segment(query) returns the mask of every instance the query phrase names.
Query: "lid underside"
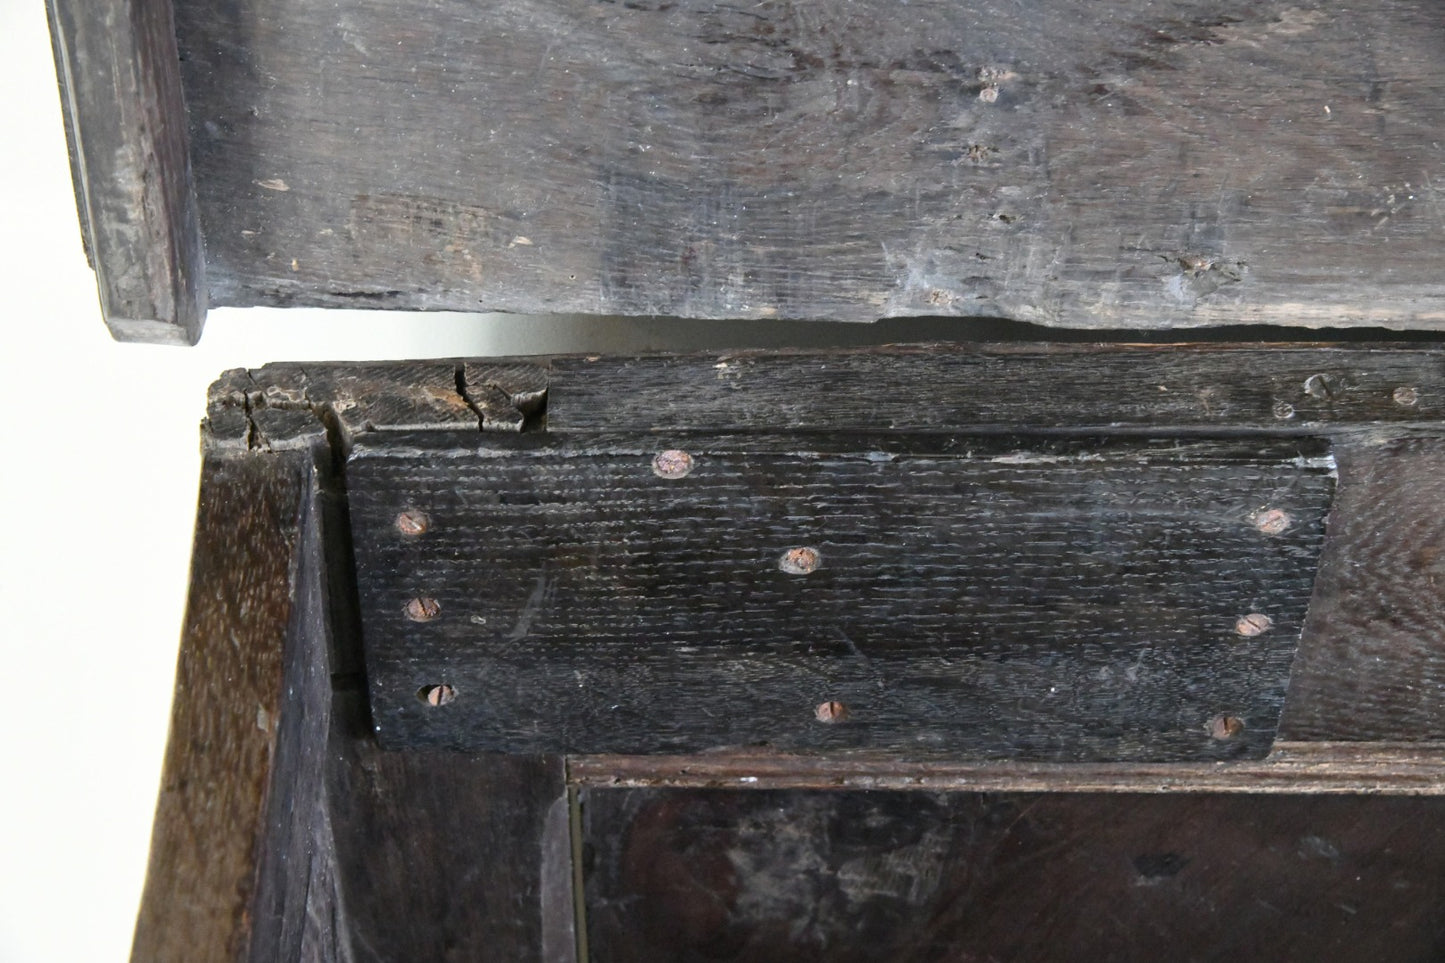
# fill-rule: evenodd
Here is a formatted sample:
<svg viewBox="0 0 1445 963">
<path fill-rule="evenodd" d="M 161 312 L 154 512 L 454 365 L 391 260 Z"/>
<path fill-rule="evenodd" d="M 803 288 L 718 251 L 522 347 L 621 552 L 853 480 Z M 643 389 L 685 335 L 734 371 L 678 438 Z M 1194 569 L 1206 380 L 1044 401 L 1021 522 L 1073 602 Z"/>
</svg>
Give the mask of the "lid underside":
<svg viewBox="0 0 1445 963">
<path fill-rule="evenodd" d="M 342 7 L 267 1 L 177 0 L 173 8 L 129 0 L 133 23 L 173 15 L 177 60 L 140 56 L 142 74 L 179 86 L 193 182 L 177 187 L 177 210 L 193 195 L 205 264 L 186 264 L 185 217 L 158 233 L 178 275 L 201 278 L 206 303 L 841 320 L 920 315 L 994 316 L 1063 327 L 1162 328 L 1232 323 L 1445 329 L 1445 286 L 1439 271 L 1442 219 L 1445 23 L 1429 0 L 1344 9 L 1322 2 L 942 2 L 591 3 L 578 0 L 365 0 Z M 103 204 L 109 153 L 87 143 L 97 98 L 70 97 L 101 290 L 118 259 L 94 242 L 138 190 Z M 64 63 L 84 59 L 84 30 L 66 32 L 62 3 L 56 33 L 70 88 L 94 83 Z M 172 140 L 182 133 L 168 116 L 147 137 Z"/>
</svg>

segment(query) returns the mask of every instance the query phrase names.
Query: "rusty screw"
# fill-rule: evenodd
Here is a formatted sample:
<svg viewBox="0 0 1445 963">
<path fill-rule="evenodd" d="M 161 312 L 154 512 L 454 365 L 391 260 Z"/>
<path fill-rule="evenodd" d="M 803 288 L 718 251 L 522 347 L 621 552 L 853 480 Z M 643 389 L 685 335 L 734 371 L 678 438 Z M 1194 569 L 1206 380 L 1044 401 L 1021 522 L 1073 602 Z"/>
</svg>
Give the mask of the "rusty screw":
<svg viewBox="0 0 1445 963">
<path fill-rule="evenodd" d="M 440 610 L 440 605 L 434 598 L 426 597 L 417 597 L 408 601 L 404 608 L 406 616 L 413 621 L 420 622 L 426 622 L 436 618 Z"/>
<path fill-rule="evenodd" d="M 821 555 L 816 549 L 808 547 L 795 547 L 787 550 L 781 557 L 778 564 L 780 570 L 786 573 L 796 575 L 805 575 L 810 574 L 818 569 L 821 563 Z"/>
<path fill-rule="evenodd" d="M 406 536 L 418 536 L 424 534 L 429 529 L 429 518 L 425 513 L 415 510 L 407 510 L 401 512 L 396 516 L 394 524 L 397 531 Z"/>
<path fill-rule="evenodd" d="M 1418 389 L 1408 386 L 1402 386 L 1395 389 L 1392 393 L 1392 400 L 1399 405 L 1408 407 L 1417 405 L 1419 400 Z"/>
<path fill-rule="evenodd" d="M 1267 509 L 1257 512 L 1253 517 L 1253 523 L 1258 530 L 1267 535 L 1279 535 L 1288 529 L 1292 523 L 1292 517 L 1285 511 L 1278 509 Z"/>
<path fill-rule="evenodd" d="M 1217 715 L 1210 720 L 1207 728 L 1212 738 L 1221 741 L 1228 741 L 1238 738 L 1245 730 L 1244 722 L 1239 717 L 1228 715 Z"/>
<path fill-rule="evenodd" d="M 986 85 L 980 91 L 978 96 L 981 101 L 992 104 L 997 101 L 999 94 L 998 87 L 991 85 Z"/>
<path fill-rule="evenodd" d="M 658 477 L 670 480 L 676 480 L 685 477 L 693 470 L 694 460 L 691 455 L 684 451 L 673 449 L 659 452 L 652 460 L 652 470 Z"/>
<path fill-rule="evenodd" d="M 423 702 L 433 707 L 440 707 L 448 704 L 455 699 L 455 691 L 452 686 L 444 684 L 424 686 L 418 690 L 417 696 Z"/>
<path fill-rule="evenodd" d="M 1247 637 L 1257 636 L 1269 630 L 1273 626 L 1272 618 L 1262 613 L 1250 613 L 1239 618 L 1235 625 L 1235 630 L 1240 636 Z"/>
<path fill-rule="evenodd" d="M 837 701 L 826 701 L 819 704 L 815 709 L 815 717 L 818 722 L 830 724 L 842 722 L 848 717 L 849 711 L 845 704 Z"/>
</svg>

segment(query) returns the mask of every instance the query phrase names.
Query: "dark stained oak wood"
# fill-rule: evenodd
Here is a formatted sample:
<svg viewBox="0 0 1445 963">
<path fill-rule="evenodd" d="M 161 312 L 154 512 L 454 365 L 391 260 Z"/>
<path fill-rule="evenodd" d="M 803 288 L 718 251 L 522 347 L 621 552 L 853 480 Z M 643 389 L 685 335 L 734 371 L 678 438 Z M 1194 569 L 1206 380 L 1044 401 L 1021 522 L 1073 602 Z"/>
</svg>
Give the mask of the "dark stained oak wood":
<svg viewBox="0 0 1445 963">
<path fill-rule="evenodd" d="M 1250 346 L 932 345 L 817 352 L 731 353 L 710 356 L 631 359 L 532 359 L 517 373 L 509 362 L 438 362 L 335 366 L 275 366 L 229 375 L 214 391 L 208 444 L 241 447 L 258 439 L 283 447 L 322 437 L 329 424 L 334 446 L 363 436 L 369 445 L 411 428 L 471 432 L 480 416 L 465 399 L 501 379 L 509 396 L 545 383 L 544 411 L 513 409 L 512 421 L 581 440 L 601 430 L 662 431 L 650 444 L 660 447 L 666 433 L 712 424 L 752 433 L 855 425 L 880 430 L 1003 432 L 1011 424 L 1054 433 L 1076 424 L 1104 434 L 1309 435 L 1331 438 L 1340 455 L 1341 503 L 1322 560 L 1330 581 L 1317 592 L 1314 617 L 1307 621 L 1284 727 L 1286 738 L 1388 741 L 1439 739 L 1431 720 L 1445 717 L 1445 688 L 1418 681 L 1433 678 L 1430 567 L 1422 561 L 1434 537 L 1430 506 L 1439 473 L 1428 455 L 1445 403 L 1439 350 L 1429 346 Z M 1371 787 L 1389 783 L 1389 773 L 1360 773 Z"/>
<path fill-rule="evenodd" d="M 550 361 L 547 431 L 696 430 L 704 431 L 810 429 L 956 431 L 1044 429 L 1297 433 L 1364 425 L 1395 426 L 1438 424 L 1445 415 L 1445 354 L 1433 346 L 1255 345 L 1053 345 L 1027 344 L 937 344 L 837 350 L 748 351 L 625 359 L 557 358 Z"/>
<path fill-rule="evenodd" d="M 254 370 L 234 369 L 226 372 L 210 389 L 205 434 L 207 445 L 215 450 L 282 449 L 313 446 L 329 440 L 339 457 L 358 433 L 479 428 L 490 431 L 519 431 L 545 408 L 549 374 L 542 365 L 528 362 L 485 364 L 439 361 L 408 361 L 400 362 L 341 365 L 277 364 Z"/>
<path fill-rule="evenodd" d="M 382 751 L 367 739 L 342 742 L 345 764 L 331 766 L 328 789 L 348 933 L 357 960 L 505 960 L 521 963 L 565 963 L 575 958 L 570 831 L 561 759 L 529 756 L 469 756 L 451 753 Z M 546 886 L 560 881 L 560 889 L 549 891 Z"/>
<path fill-rule="evenodd" d="M 1272 739 L 1311 587 L 1334 477 L 1326 447 L 1307 439 L 1203 442 L 801 434 L 780 436 L 521 436 L 459 448 L 453 436 L 358 442 L 346 469 L 372 708 L 378 736 L 390 748 L 439 746 L 517 752 L 677 752 L 760 745 L 802 752 L 880 749 L 963 758 L 1161 761 L 1263 755 Z M 685 449 L 692 471 L 677 479 L 659 478 L 654 459 L 663 449 Z M 1211 736 L 1211 718 L 1242 719 L 1237 739 Z M 397 516 L 411 510 L 429 520 L 421 535 L 398 529 Z M 1284 531 L 1266 535 L 1256 522 L 1264 510 L 1290 519 Z M 1260 631 L 1240 632 L 1241 618 L 1256 618 Z"/>
<path fill-rule="evenodd" d="M 859 320 L 908 315 L 998 316 L 1062 327 L 1157 328 L 1230 323 L 1441 328 L 1445 303 L 1437 256 L 1445 227 L 1438 131 L 1445 126 L 1445 87 L 1436 68 L 1445 45 L 1445 27 L 1432 0 L 1379 0 L 1346 8 L 1320 0 L 1181 0 L 1177 2 L 912 2 L 903 15 L 890 0 L 768 3 L 400 0 L 334 9 L 277 1 L 180 0 L 175 7 L 181 66 L 214 303 Z"/>
<path fill-rule="evenodd" d="M 1241 960 L 1424 961 L 1437 959 L 1445 931 L 1445 800 L 1320 797 L 866 793 L 588 790 L 583 797 L 588 938 L 593 961 L 750 961 L 832 963 L 962 960 L 1073 961 Z"/>
<path fill-rule="evenodd" d="M 344 501 L 329 480 L 329 453 L 284 447 L 273 451 L 212 450 L 205 459 L 187 626 L 178 670 L 175 706 L 149 865 L 132 957 L 138 963 L 185 961 L 348 963 L 379 959 L 496 957 L 537 963 L 575 963 L 569 807 L 561 760 L 382 753 L 370 737 L 360 680 Z"/>
<path fill-rule="evenodd" d="M 1330 523 L 1331 550 L 1324 555 L 1305 629 L 1306 639 L 1295 667 L 1283 726 L 1290 739 L 1356 741 L 1385 739 L 1429 741 L 1445 739 L 1445 517 L 1445 436 L 1337 446 L 1341 485 Z"/>
<path fill-rule="evenodd" d="M 47 0 L 78 206 L 87 254 L 96 272 L 102 311 L 113 336 L 121 340 L 187 344 L 198 340 L 207 305 L 205 261 L 189 152 L 172 2 L 168 0 Z"/>
<path fill-rule="evenodd" d="M 573 756 L 568 761 L 568 780 L 581 787 L 784 789 L 926 790 L 955 792 L 1180 793 L 1445 795 L 1445 744 L 1413 742 L 1276 742 L 1265 759 L 1206 763 L 1046 763 L 915 759 L 880 753 L 790 755 L 762 750 L 670 756 Z"/>
<path fill-rule="evenodd" d="M 296 816 L 306 810 L 306 768 L 299 765 L 305 725 L 296 687 L 305 672 L 297 644 L 306 606 L 296 604 L 302 523 L 312 482 L 310 454 L 295 451 L 284 456 L 207 457 L 203 470 L 190 595 L 178 668 L 174 707 L 145 888 L 132 954 L 137 963 L 264 960 L 300 941 L 300 915 L 288 916 L 284 908 L 304 900 L 307 866 L 280 863 L 306 845 L 285 804 L 299 796 Z"/>
<path fill-rule="evenodd" d="M 1396 349 L 1152 349 L 1030 346 L 670 359 L 280 366 L 228 374 L 212 393 L 192 588 L 173 724 L 134 959 L 336 963 L 421 958 L 541 961 L 1107 959 L 1430 960 L 1445 943 L 1441 867 L 1445 865 L 1445 688 L 1437 684 L 1436 509 L 1445 463 L 1437 353 Z M 432 621 L 405 625 L 418 641 L 469 613 L 457 642 L 474 642 L 505 609 L 506 645 L 538 643 L 556 611 L 583 613 L 527 670 L 576 653 L 592 632 L 633 631 L 607 668 L 626 675 L 659 640 L 704 616 L 745 628 L 758 595 L 694 594 L 673 621 L 641 619 L 654 592 L 564 590 L 597 559 L 642 565 L 649 553 L 612 526 L 589 538 L 587 516 L 644 529 L 669 524 L 668 508 L 714 489 L 752 506 L 799 497 L 829 471 L 836 504 L 814 498 L 786 514 L 788 523 L 826 525 L 884 497 L 936 496 L 913 520 L 942 525 L 962 491 L 953 458 L 971 479 L 1013 478 L 1015 500 L 988 514 L 1001 532 L 1071 485 L 1117 510 L 1084 526 L 1104 547 L 1182 509 L 1233 523 L 1278 556 L 1262 569 L 1235 529 L 1222 537 L 1274 594 L 1292 585 L 1299 613 L 1279 622 L 1300 640 L 1280 735 L 1263 758 L 1059 762 L 779 745 L 682 754 L 514 756 L 381 747 L 373 736 L 389 709 L 371 694 L 360 645 L 378 640 L 367 591 L 388 579 L 467 571 Z M 569 694 L 478 676 L 510 719 L 567 715 Z M 815 612 L 804 593 L 771 609 L 802 632 L 847 614 L 860 595 L 837 591 Z M 696 511 L 690 537 L 716 547 L 760 537 L 743 523 L 713 538 L 726 513 Z M 1045 542 L 1023 535 L 977 567 L 1032 564 Z M 665 446 L 689 449 L 693 471 L 675 480 L 655 476 L 650 459 Z M 1294 524 L 1273 537 L 1251 527 L 1254 509 L 1288 501 Z M 546 588 L 514 562 L 508 539 L 549 555 Z M 789 584 L 818 587 L 845 574 L 835 547 L 821 541 L 823 566 Z M 1189 591 L 1205 593 L 1237 575 L 1229 559 L 1190 575 Z M 470 682 L 435 710 L 403 691 L 421 713 L 465 708 Z M 850 636 L 876 672 L 895 670 L 869 641 Z M 946 537 L 913 548 L 920 560 L 954 551 Z M 1262 480 L 1272 497 L 1240 499 L 1240 479 Z M 418 531 L 393 526 L 402 507 L 426 516 Z M 416 645 L 395 665 L 418 670 L 428 647 Z M 591 492 L 580 515 L 562 512 L 577 489 Z M 801 401 L 787 395 L 787 368 L 801 375 Z M 740 378 L 716 391 L 712 384 L 737 361 Z M 1197 544 L 1157 538 L 1145 554 Z M 668 493 L 637 513 L 639 491 Z M 1323 524 L 1334 464 L 1339 492 Z M 1089 592 L 1087 605 L 1107 603 L 1108 585 Z M 899 652 L 925 642 L 900 633 Z M 931 404 L 938 419 L 909 421 Z"/>
</svg>

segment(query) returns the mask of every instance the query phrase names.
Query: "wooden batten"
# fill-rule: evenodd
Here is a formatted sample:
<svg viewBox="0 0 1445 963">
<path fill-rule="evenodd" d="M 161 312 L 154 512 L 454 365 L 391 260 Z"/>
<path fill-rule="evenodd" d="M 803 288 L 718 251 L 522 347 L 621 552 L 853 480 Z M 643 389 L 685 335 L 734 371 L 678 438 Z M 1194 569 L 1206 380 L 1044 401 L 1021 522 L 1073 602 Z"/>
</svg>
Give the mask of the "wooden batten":
<svg viewBox="0 0 1445 963">
<path fill-rule="evenodd" d="M 118 340 L 189 344 L 198 340 L 208 301 L 204 252 L 193 180 L 172 6 L 169 0 L 52 0 L 48 4 L 63 108 L 69 137 L 73 177 L 86 251 L 97 278 L 103 317 Z"/>
</svg>

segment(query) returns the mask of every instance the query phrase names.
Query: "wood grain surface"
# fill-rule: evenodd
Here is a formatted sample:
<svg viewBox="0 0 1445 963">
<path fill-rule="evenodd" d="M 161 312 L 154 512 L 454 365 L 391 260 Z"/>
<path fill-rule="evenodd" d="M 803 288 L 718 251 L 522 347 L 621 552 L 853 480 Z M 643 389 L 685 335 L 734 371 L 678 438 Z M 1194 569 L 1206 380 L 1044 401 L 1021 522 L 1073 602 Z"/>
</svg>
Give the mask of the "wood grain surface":
<svg viewBox="0 0 1445 963">
<path fill-rule="evenodd" d="M 747 430 L 1016 431 L 1027 429 L 1303 433 L 1356 426 L 1438 425 L 1445 416 L 1445 354 L 1428 345 L 1070 345 L 1028 344 L 926 344 L 838 350 L 744 351 L 618 359 L 582 357 L 549 359 L 548 431 L 688 430 L 711 431 Z"/>
<path fill-rule="evenodd" d="M 570 841 L 566 793 L 560 758 L 380 751 L 371 740 L 344 740 L 334 746 L 345 762 L 330 767 L 328 790 L 348 939 L 354 960 L 505 960 L 520 963 L 568 963 L 575 958 Z"/>
<path fill-rule="evenodd" d="M 1131 0 L 1101 5 L 1074 0 L 981 3 L 771 0 L 750 6 L 706 0 L 616 3 L 587 0 L 365 0 L 342 9 L 276 1 L 184 0 L 176 5 L 176 26 L 213 303 L 858 320 L 911 315 L 996 316 L 1057 326 L 1154 329 L 1224 323 L 1442 328 L 1445 290 L 1438 271 L 1444 179 L 1438 133 L 1445 125 L 1445 24 L 1431 0 L 1377 0 L 1344 8 L 1324 0 Z"/>
<path fill-rule="evenodd" d="M 901 757 L 899 753 L 790 754 L 761 750 L 669 756 L 573 756 L 568 759 L 568 780 L 578 787 L 854 790 L 925 790 L 941 792 L 1231 793 L 1254 795 L 1380 794 L 1445 796 L 1445 744 L 1421 742 L 1288 742 L 1276 740 L 1267 758 L 1257 760 L 1151 763 L 1047 763 L 1008 761 L 928 760 Z"/>
<path fill-rule="evenodd" d="M 113 336 L 121 340 L 187 344 L 198 339 L 208 300 L 200 219 L 193 182 L 172 3 L 167 0 L 47 0 L 77 203 L 87 255 L 96 272 L 102 311 Z"/>
<path fill-rule="evenodd" d="M 1437 959 L 1445 930 L 1445 899 L 1439 869 L 1445 862 L 1445 800 L 1221 796 L 972 794 L 590 790 L 583 797 L 588 935 L 592 962 L 751 961 L 829 963 L 928 961 L 1233 960 L 1427 961 Z"/>
<path fill-rule="evenodd" d="M 302 714 L 293 697 L 304 673 L 286 639 L 303 618 L 295 602 L 302 519 L 311 485 L 310 455 L 296 451 L 283 456 L 210 457 L 204 462 L 191 583 L 170 731 L 145 886 L 133 949 L 136 963 L 265 960 L 300 938 L 301 915 L 282 912 L 288 887 L 299 884 L 304 899 L 307 865 L 286 865 L 292 826 L 287 806 L 274 805 L 278 793 L 305 810 L 305 769 L 296 764 Z"/>
<path fill-rule="evenodd" d="M 379 738 L 391 748 L 434 746 L 526 752 L 678 752 L 758 745 L 801 751 L 880 749 L 968 758 L 1180 760 L 1264 754 L 1273 736 L 1311 587 L 1334 478 L 1326 447 L 1307 439 L 1229 443 L 889 435 L 575 438 L 523 435 L 461 448 L 445 436 L 430 450 L 421 438 L 358 446 L 346 468 L 373 715 Z M 654 457 L 671 448 L 685 449 L 692 471 L 677 479 L 659 477 Z M 1288 528 L 1268 535 L 1256 524 L 1262 511 L 1282 512 Z M 418 535 L 397 528 L 402 512 L 422 512 L 426 529 Z M 1217 715 L 1240 719 L 1243 732 L 1210 735 Z"/>
<path fill-rule="evenodd" d="M 1341 481 L 1330 529 L 1331 550 L 1323 558 L 1295 671 L 1283 726 L 1290 739 L 1365 741 L 1384 739 L 1426 741 L 1445 739 L 1445 521 L 1439 507 L 1445 504 L 1445 437 L 1397 439 L 1375 445 L 1337 445 Z"/>
</svg>

